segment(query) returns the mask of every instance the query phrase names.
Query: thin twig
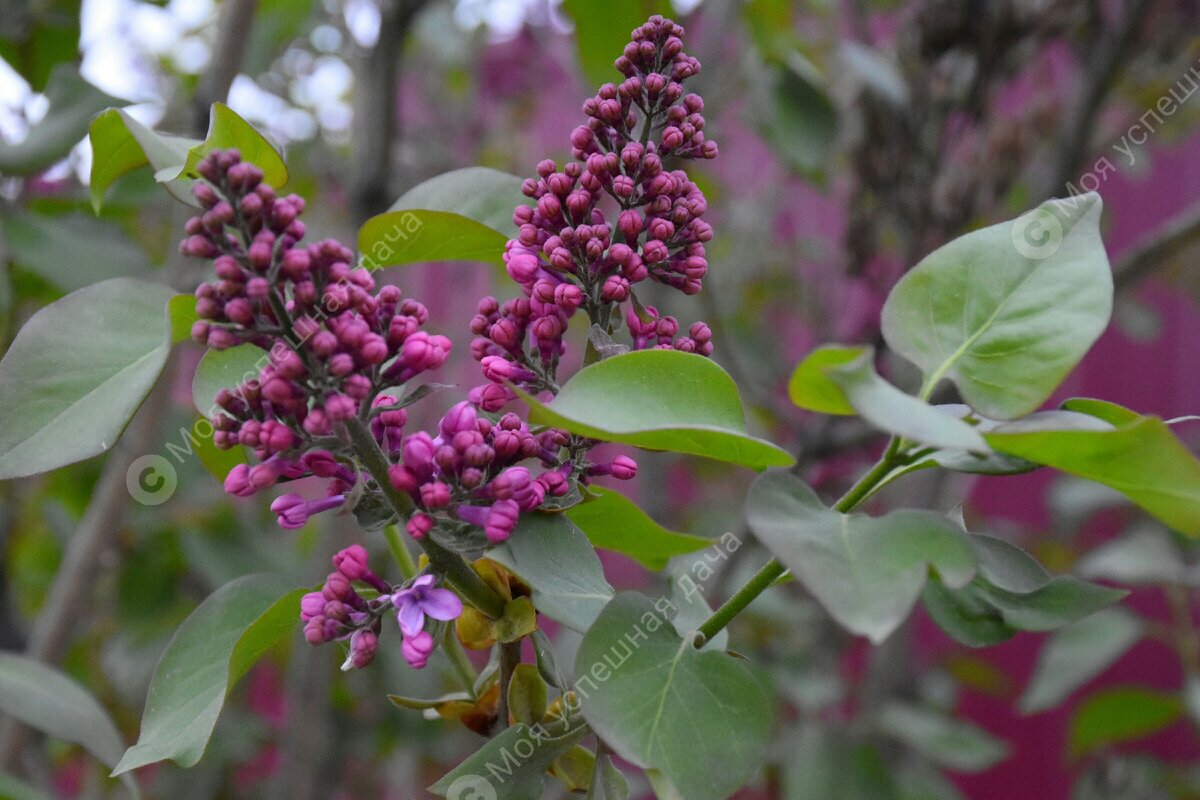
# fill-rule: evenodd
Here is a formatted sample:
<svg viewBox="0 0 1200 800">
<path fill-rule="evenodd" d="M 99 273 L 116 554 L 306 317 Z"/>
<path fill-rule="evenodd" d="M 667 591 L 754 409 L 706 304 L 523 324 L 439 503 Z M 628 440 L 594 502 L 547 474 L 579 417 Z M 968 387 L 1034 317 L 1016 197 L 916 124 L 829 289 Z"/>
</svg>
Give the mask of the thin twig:
<svg viewBox="0 0 1200 800">
<path fill-rule="evenodd" d="M 1200 242 L 1200 203 L 1175 216 L 1119 260 L 1114 267 L 1114 282 L 1118 291 L 1130 288 L 1154 272 L 1171 264 L 1176 256 L 1190 246 Z"/>
</svg>

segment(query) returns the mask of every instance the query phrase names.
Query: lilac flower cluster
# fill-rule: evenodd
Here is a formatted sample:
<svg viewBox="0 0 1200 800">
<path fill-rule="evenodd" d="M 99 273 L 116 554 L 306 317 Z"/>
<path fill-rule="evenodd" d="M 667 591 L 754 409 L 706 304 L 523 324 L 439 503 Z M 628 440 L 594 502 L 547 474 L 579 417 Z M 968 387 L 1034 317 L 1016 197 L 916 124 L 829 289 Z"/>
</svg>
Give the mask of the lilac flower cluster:
<svg viewBox="0 0 1200 800">
<path fill-rule="evenodd" d="M 378 393 L 441 365 L 450 353 L 451 340 L 420 330 L 429 318 L 427 308 L 390 285 L 378 288 L 367 269 L 350 267 L 354 253 L 333 239 L 302 246 L 304 200 L 295 195 L 279 198 L 256 166 L 242 161 L 236 151 L 220 151 L 207 155 L 196 168 L 205 181 L 196 183 L 195 194 L 205 211 L 188 221 L 181 253 L 213 260 L 218 281 L 200 285 L 195 294 L 199 321 L 192 327 L 193 338 L 218 350 L 249 342 L 265 350 L 260 373 L 236 388 L 218 393 L 214 441 L 222 449 L 241 444 L 253 450 L 260 463 L 235 467 L 224 482 L 227 492 L 245 497 L 276 483 L 310 475 L 331 479 L 327 498 L 308 502 L 293 493 L 278 498 L 272 506 L 283 528 L 301 528 L 311 514 L 340 507 L 359 475 L 314 442 L 333 434 L 335 424 L 375 412 L 371 426 L 382 446 L 394 451 L 407 415 L 396 396 Z"/>
<path fill-rule="evenodd" d="M 700 62 L 682 51 L 682 27 L 656 15 L 633 32 L 632 39 L 615 65 L 626 78 L 619 84 L 606 84 L 582 106 L 589 120 L 571 134 L 573 160 L 562 167 L 547 159 L 537 166 L 538 179 L 525 180 L 523 191 L 535 204 L 518 206 L 513 216 L 520 235 L 507 243 L 504 259 L 508 273 L 525 295 L 501 304 L 494 297 L 483 298 L 471 324 L 472 352 L 490 383 L 475 390 L 471 398 L 486 410 L 496 410 L 513 397 L 509 383 L 533 392 L 556 391 L 555 376 L 568 321 L 582 308 L 592 324 L 610 334 L 620 319 L 619 307 L 627 300 L 635 348 L 662 347 L 709 355 L 712 351 L 711 331 L 700 322 L 680 337 L 678 320 L 640 307 L 633 288 L 647 278 L 691 294 L 699 292 L 708 267 L 704 243 L 712 239 L 712 228 L 702 218 L 708 206 L 702 193 L 683 171 L 668 170 L 665 159 L 711 159 L 717 155 L 716 143 L 705 138 L 702 98 L 684 92 L 682 83 L 699 72 Z"/>
<path fill-rule="evenodd" d="M 421 511 L 411 517 L 406 527 L 410 535 L 421 540 L 442 521 L 457 520 L 481 528 L 490 544 L 505 541 L 516 526 L 520 513 L 538 509 L 549 498 L 561 497 L 569 491 L 572 478 L 608 474 L 627 479 L 636 475 L 636 464 L 628 457 L 619 457 L 609 464 L 590 464 L 581 459 L 586 443 L 554 428 L 535 433 L 515 413 L 507 413 L 494 422 L 479 413 L 471 402 L 458 402 L 440 421 L 436 438 L 422 431 L 405 437 L 401 445 L 402 462 L 391 467 L 388 474 L 393 488 L 408 494 Z M 536 458 L 546 470 L 535 476 L 518 462 Z"/>
<path fill-rule="evenodd" d="M 375 657 L 383 617 L 394 610 L 402 636 L 401 652 L 406 661 L 416 669 L 424 668 L 435 647 L 434 637 L 425 627 L 426 617 L 447 622 L 456 619 L 463 610 L 462 602 L 453 591 L 435 587 L 436 578 L 430 574 L 422 574 L 400 587 L 394 587 L 369 569 L 367 551 L 361 545 L 354 545 L 338 552 L 333 558 L 335 570 L 328 575 L 321 591 L 306 594 L 301 600 L 301 616 L 306 640 L 314 646 L 333 641 L 348 641 L 348 655 L 342 670 L 366 667 Z M 355 587 L 356 582 L 372 590 L 370 599 L 364 597 Z"/>
</svg>

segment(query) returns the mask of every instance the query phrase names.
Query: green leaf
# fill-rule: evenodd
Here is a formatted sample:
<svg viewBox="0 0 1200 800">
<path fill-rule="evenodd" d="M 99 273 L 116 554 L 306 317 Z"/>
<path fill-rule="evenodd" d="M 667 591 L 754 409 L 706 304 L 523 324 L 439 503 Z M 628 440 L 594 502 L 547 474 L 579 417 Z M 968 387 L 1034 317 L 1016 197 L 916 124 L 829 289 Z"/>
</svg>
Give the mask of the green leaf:
<svg viewBox="0 0 1200 800">
<path fill-rule="evenodd" d="M 83 213 L 74 213 L 58 216 L 16 212 L 0 220 L 0 225 L 13 261 L 65 292 L 70 292 L 104 280 L 120 277 L 138 277 L 150 273 L 150 264 L 145 253 L 138 247 L 114 224 Z"/>
<path fill-rule="evenodd" d="M 122 110 L 109 109 L 94 119 L 88 132 L 94 152 L 90 183 L 93 208 L 99 211 L 105 192 L 112 183 L 129 171 L 148 164 L 155 172 L 155 176 L 177 199 L 195 204 L 189 192 L 191 180 L 196 178 L 195 167 L 203 156 L 212 150 L 234 148 L 239 150 L 243 159 L 261 168 L 266 182 L 278 189 L 287 183 L 288 175 L 285 164 L 276 149 L 252 126 L 222 103 L 213 103 L 208 134 L 204 141 L 158 133 L 146 127 Z"/>
<path fill-rule="evenodd" d="M 670 4 L 661 0 L 608 0 L 600 4 L 592 0 L 564 0 L 561 9 L 574 23 L 579 62 L 588 84 L 593 87 L 606 83 L 617 83 L 624 77 L 614 68 L 614 63 L 630 40 L 631 31 L 643 24 L 652 15 L 658 13 L 670 15 Z"/>
<path fill-rule="evenodd" d="M 518 664 L 513 672 L 508 691 L 508 704 L 510 712 L 516 721 L 530 726 L 540 722 L 546 714 L 548 699 L 548 686 L 539 673 L 535 664 Z"/>
<path fill-rule="evenodd" d="M 967 422 L 902 391 L 879 376 L 874 367 L 874 349 L 866 347 L 852 348 L 837 346 L 826 346 L 815 351 L 798 366 L 789 383 L 789 395 L 798 406 L 812 410 L 834 409 L 833 413 L 843 413 L 842 409 L 848 407 L 873 425 L 891 434 L 934 447 L 955 449 L 987 454 L 989 449 L 981 434 Z"/>
<path fill-rule="evenodd" d="M 772 471 L 754 481 L 746 502 L 747 522 L 754 533 L 842 626 L 877 643 L 887 638 L 909 614 L 932 567 L 944 582 L 961 588 L 975 575 L 976 559 L 963 533 L 949 518 L 927 511 L 899 510 L 878 518 L 857 514 L 845 515 L 827 508 L 801 479 L 784 471 Z"/>
<path fill-rule="evenodd" d="M 60 64 L 52 71 L 45 93 L 49 106 L 45 116 L 30 128 L 25 139 L 16 144 L 0 143 L 0 173 L 11 175 L 30 175 L 42 171 L 67 156 L 72 148 L 86 136 L 90 119 L 103 109 L 121 104 L 121 101 L 106 94 L 82 78 L 76 66 L 71 64 Z"/>
<path fill-rule="evenodd" d="M 163 286 L 121 277 L 81 289 L 36 312 L 19 332 L 0 364 L 0 480 L 43 472 L 99 454 L 111 447 L 157 380 L 165 364 L 171 344 L 164 308 L 173 293 Z"/>
<path fill-rule="evenodd" d="M 202 757 L 228 692 L 268 649 L 296 630 L 299 601 L 305 590 L 292 590 L 286 581 L 274 575 L 258 574 L 237 578 L 210 595 L 180 626 L 158 662 L 150 684 L 138 743 L 129 749 L 114 770 L 115 775 L 169 758 L 184 768 L 194 766 Z"/>
<path fill-rule="evenodd" d="M 613 590 L 605 578 L 600 560 L 584 534 L 562 515 L 524 514 L 508 541 L 486 553 L 487 557 L 513 572 L 532 588 L 534 603 L 538 611 L 581 633 L 586 631 L 613 596 Z"/>
<path fill-rule="evenodd" d="M 1031 714 L 1054 708 L 1077 689 L 1104 671 L 1143 636 L 1144 626 L 1140 618 L 1124 608 L 1115 607 L 1098 612 L 1083 620 L 1063 628 L 1048 639 L 1041 650 L 1033 676 L 1020 701 L 1022 713 Z"/>
<path fill-rule="evenodd" d="M 624 775 L 608 756 L 598 756 L 586 800 L 628 800 L 629 794 L 628 782 Z"/>
<path fill-rule="evenodd" d="M 204 142 L 189 149 L 181 177 L 199 178 L 196 167 L 202 158 L 210 152 L 216 150 L 238 149 L 243 161 L 251 163 L 259 167 L 264 173 L 264 182 L 277 189 L 283 187 L 288 182 L 288 172 L 285 164 L 277 149 L 256 129 L 225 104 L 218 102 L 212 105 L 208 132 Z"/>
<path fill-rule="evenodd" d="M 955 382 L 966 403 L 987 417 L 1013 420 L 1040 407 L 1085 354 L 1108 324 L 1112 306 L 1112 275 L 1099 230 L 1101 197 L 1093 193 L 1064 200 L 1052 200 L 1017 220 L 988 227 L 956 239 L 927 256 L 895 285 L 883 309 L 883 334 L 891 348 L 920 367 L 925 375 L 924 398 L 945 378 Z"/>
<path fill-rule="evenodd" d="M 570 507 L 564 514 L 585 533 L 594 547 L 621 553 L 637 561 L 651 570 L 662 570 L 671 557 L 700 550 L 713 544 L 712 540 L 666 529 L 653 520 L 633 502 L 617 491 L 595 486 L 590 486 L 584 502 Z"/>
<path fill-rule="evenodd" d="M 364 264 L 371 269 L 394 265 L 435 261 L 462 260 L 501 264 L 506 242 L 517 234 L 512 215 L 516 206 L 530 202 L 521 191 L 522 179 L 510 174 L 482 167 L 471 167 L 439 175 L 416 186 L 400 197 L 389 211 L 371 218 L 359 230 L 358 243 Z"/>
<path fill-rule="evenodd" d="M 1102 691 L 1088 698 L 1076 711 L 1070 723 L 1069 748 L 1072 755 L 1081 756 L 1104 746 L 1137 740 L 1167 727 L 1180 717 L 1183 711 L 1182 703 L 1178 697 L 1138 687 L 1117 687 Z"/>
<path fill-rule="evenodd" d="M 695 650 L 661 617 L 650 599 L 633 591 L 619 594 L 605 609 L 579 645 L 575 667 L 576 683 L 581 689 L 583 713 L 594 731 L 621 757 L 641 767 L 661 770 L 687 800 L 717 800 L 728 797 L 754 774 L 766 751 L 773 710 L 766 694 L 742 662 L 724 653 Z"/>
<path fill-rule="evenodd" d="M 215 397 L 221 389 L 236 389 L 244 382 L 258 378 L 261 370 L 269 363 L 269 353 L 256 345 L 243 344 L 223 350 L 208 350 L 199 362 L 193 380 L 193 402 L 197 410 L 204 416 L 210 416 L 220 408 L 215 405 Z"/>
<path fill-rule="evenodd" d="M 105 192 L 118 178 L 139 167 L 149 165 L 156 175 L 163 174 L 168 180 L 177 177 L 187 159 L 188 150 L 201 143 L 194 139 L 159 134 L 146 127 L 121 109 L 109 109 L 93 119 L 89 128 L 89 138 L 94 152 L 89 183 L 93 208 L 98 212 L 102 205 Z M 168 184 L 168 188 L 179 199 L 191 202 L 186 192 Z"/>
<path fill-rule="evenodd" d="M 191 340 L 191 326 L 200 319 L 196 311 L 196 300 L 194 296 L 189 294 L 177 294 L 168 303 L 168 318 L 170 323 L 173 344 Z"/>
<path fill-rule="evenodd" d="M 547 405 L 519 391 L 531 410 L 531 420 L 600 440 L 628 444 L 648 449 L 691 454 L 759 469 L 793 464 L 795 458 L 774 444 L 745 434 L 743 409 L 735 382 L 717 365 L 703 356 L 670 350 L 655 349 L 630 352 L 608 358 L 578 371 L 562 388 L 557 397 Z"/>
<path fill-rule="evenodd" d="M 792 403 L 803 409 L 823 414 L 851 416 L 857 413 L 845 392 L 828 374 L 832 369 L 850 364 L 861 358 L 868 347 L 827 344 L 814 349 L 798 364 L 789 380 L 788 393 Z"/>
<path fill-rule="evenodd" d="M 1009 639 L 1019 631 L 1050 631 L 1080 620 L 1123 598 L 1126 592 L 1085 582 L 1072 576 L 1052 576 L 1034 559 L 1018 547 L 995 537 L 972 534 L 967 537 L 979 561 L 978 575 L 967 587 L 949 587 L 938 581 L 930 582 L 924 594 L 925 605 L 934 621 L 955 639 L 972 647 L 990 646 Z"/>
<path fill-rule="evenodd" d="M 0 711 L 50 736 L 81 746 L 110 769 L 118 762 L 125 748 L 124 740 L 106 711 L 88 690 L 56 669 L 24 656 L 10 653 L 0 653 Z M 137 786 L 130 776 L 122 780 L 134 797 L 138 796 Z"/>
<path fill-rule="evenodd" d="M 431 787 L 429 791 L 435 795 L 453 800 L 542 800 L 546 772 L 557 758 L 571 749 L 589 732 L 586 726 L 581 726 L 561 736 L 547 737 L 542 729 L 516 724 L 504 730 Z"/>
<path fill-rule="evenodd" d="M 893 701 L 881 709 L 877 721 L 880 730 L 945 768 L 960 772 L 979 772 L 989 768 L 1011 755 L 1008 745 L 977 726 L 933 711 Z"/>
<path fill-rule="evenodd" d="M 797 52 L 793 51 L 786 55 L 782 63 L 765 67 L 760 74 L 768 83 L 767 101 L 750 118 L 783 162 L 798 172 L 811 178 L 819 179 L 827 167 L 836 142 L 839 122 L 838 113 L 826 89 L 826 81 L 814 65 Z"/>
<path fill-rule="evenodd" d="M 1179 440 L 1164 421 L 1155 417 L 1138 416 L 1111 430 L 1080 430 L 998 431 L 984 435 L 993 449 L 1112 487 L 1170 527 L 1190 536 L 1200 535 L 1200 462 Z"/>
</svg>

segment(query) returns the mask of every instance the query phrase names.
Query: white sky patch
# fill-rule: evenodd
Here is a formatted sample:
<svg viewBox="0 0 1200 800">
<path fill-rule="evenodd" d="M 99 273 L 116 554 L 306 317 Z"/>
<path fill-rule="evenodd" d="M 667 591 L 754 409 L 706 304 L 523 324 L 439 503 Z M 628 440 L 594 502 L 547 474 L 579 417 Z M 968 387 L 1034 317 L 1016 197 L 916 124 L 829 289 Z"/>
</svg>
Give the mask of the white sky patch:
<svg viewBox="0 0 1200 800">
<path fill-rule="evenodd" d="M 381 16 L 378 6 L 371 0 L 346 0 L 343 15 L 347 29 L 357 44 L 365 48 L 372 48 L 378 40 L 381 24 Z"/>
</svg>

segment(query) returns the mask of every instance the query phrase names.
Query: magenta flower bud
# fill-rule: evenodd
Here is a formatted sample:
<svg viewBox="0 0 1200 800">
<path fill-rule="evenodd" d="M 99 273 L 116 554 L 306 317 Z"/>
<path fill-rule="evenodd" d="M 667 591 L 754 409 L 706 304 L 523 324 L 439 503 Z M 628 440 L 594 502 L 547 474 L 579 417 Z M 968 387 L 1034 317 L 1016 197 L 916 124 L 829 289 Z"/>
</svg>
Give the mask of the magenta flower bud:
<svg viewBox="0 0 1200 800">
<path fill-rule="evenodd" d="M 349 580 L 339 572 L 335 571 L 327 575 L 325 582 L 322 589 L 322 595 L 328 600 L 338 600 L 345 601 L 352 597 L 355 593 Z"/>
<path fill-rule="evenodd" d="M 622 302 L 628 298 L 630 289 L 629 281 L 622 277 L 614 275 L 606 279 L 602 287 L 601 294 L 602 299 L 607 302 Z"/>
<path fill-rule="evenodd" d="M 316 476 L 326 478 L 340 476 L 343 471 L 348 471 L 334 457 L 328 450 L 315 449 L 307 452 L 300 459 L 302 466 Z"/>
<path fill-rule="evenodd" d="M 490 381 L 497 383 L 503 383 L 511 379 L 513 375 L 512 363 L 502 356 L 485 356 L 481 362 L 484 376 Z"/>
<path fill-rule="evenodd" d="M 427 514 L 421 513 L 417 513 L 406 523 L 406 530 L 413 539 L 419 540 L 428 535 L 435 525 L 435 519 Z"/>
<path fill-rule="evenodd" d="M 434 481 L 420 486 L 420 496 L 422 505 L 429 509 L 437 509 L 447 507 L 451 501 L 451 491 L 449 485 L 440 481 Z"/>
<path fill-rule="evenodd" d="M 370 664 L 373 660 L 377 649 L 378 639 L 375 633 L 366 629 L 361 629 L 356 631 L 351 635 L 349 652 L 346 660 L 341 667 L 342 671 L 348 671 L 352 669 L 360 669 Z"/>
<path fill-rule="evenodd" d="M 531 326 L 531 331 L 536 338 L 543 342 L 552 342 L 562 335 L 562 324 L 558 317 L 554 316 L 546 316 L 536 319 Z"/>
<path fill-rule="evenodd" d="M 351 581 L 362 580 L 369 572 L 369 557 L 365 548 L 358 544 L 354 544 L 337 552 L 333 557 L 332 561 L 337 571 L 344 575 Z"/>
<path fill-rule="evenodd" d="M 689 336 L 701 345 L 712 340 L 712 333 L 709 327 L 704 322 L 696 322 L 689 328 Z"/>
<path fill-rule="evenodd" d="M 330 358 L 328 362 L 328 368 L 330 373 L 339 377 L 343 377 L 350 374 L 354 369 L 354 359 L 349 353 L 337 353 Z"/>
<path fill-rule="evenodd" d="M 469 402 L 477 406 L 482 410 L 489 413 L 498 411 L 517 396 L 506 386 L 494 383 L 489 383 L 472 389 L 469 394 Z"/>
<path fill-rule="evenodd" d="M 662 133 L 662 144 L 665 149 L 672 150 L 681 146 L 684 144 L 685 138 L 683 134 L 679 128 L 672 125 L 666 127 Z"/>
<path fill-rule="evenodd" d="M 650 221 L 648 228 L 649 235 L 654 239 L 661 240 L 668 240 L 675 234 L 675 226 L 668 220 L 661 218 L 655 218 Z"/>
<path fill-rule="evenodd" d="M 323 614 L 327 601 L 321 592 L 311 592 L 303 596 L 301 600 L 301 618 L 303 622 L 307 622 L 312 619 Z"/>
<path fill-rule="evenodd" d="M 434 639 L 427 631 L 422 631 L 413 636 L 403 638 L 401 650 L 404 659 L 413 669 L 421 669 L 425 667 L 431 654 L 435 647 Z"/>
<path fill-rule="evenodd" d="M 569 482 L 562 473 L 555 471 L 543 473 L 535 480 L 544 487 L 546 494 L 557 497 L 563 496 L 568 492 L 570 487 Z"/>
<path fill-rule="evenodd" d="M 453 406 L 442 418 L 439 424 L 439 429 L 444 439 L 453 439 L 454 435 L 460 431 L 474 431 L 478 429 L 477 423 L 478 416 L 474 407 L 467 401 L 462 401 Z"/>
<path fill-rule="evenodd" d="M 592 197 L 590 193 L 586 191 L 580 190 L 569 194 L 566 201 L 568 210 L 577 219 L 584 218 L 590 209 L 592 202 Z"/>
<path fill-rule="evenodd" d="M 272 247 L 264 241 L 257 240 L 252 243 L 247 251 L 247 260 L 251 267 L 259 272 L 265 272 L 269 267 L 271 263 L 272 253 Z"/>
<path fill-rule="evenodd" d="M 488 332 L 489 338 L 498 345 L 506 350 L 510 350 L 517 346 L 520 340 L 520 334 L 515 322 L 507 318 L 503 318 L 493 324 Z"/>
<path fill-rule="evenodd" d="M 565 283 L 556 287 L 554 291 L 554 300 L 555 304 L 569 311 L 578 308 L 583 304 L 584 298 L 584 294 L 581 288 L 575 284 Z"/>
<path fill-rule="evenodd" d="M 246 464 L 238 464 L 229 471 L 224 482 L 224 490 L 229 494 L 240 497 L 252 496 L 258 489 L 249 480 L 250 467 Z"/>
<path fill-rule="evenodd" d="M 615 478 L 621 480 L 629 480 L 635 477 L 637 473 L 637 463 L 631 458 L 623 455 L 615 457 L 610 465 L 610 474 Z"/>
<path fill-rule="evenodd" d="M 643 246 L 642 253 L 642 258 L 645 263 L 650 264 L 655 264 L 666 260 L 669 256 L 669 252 L 666 246 L 663 242 L 656 239 L 651 239 Z"/>
<path fill-rule="evenodd" d="M 324 407 L 330 419 L 336 421 L 351 419 L 357 415 L 358 411 L 358 403 L 346 395 L 342 394 L 333 394 L 326 398 Z"/>
<path fill-rule="evenodd" d="M 519 519 L 520 509 L 517 501 L 510 499 L 497 501 L 492 506 L 484 526 L 484 532 L 489 542 L 498 543 L 507 540 L 516 526 Z"/>
<path fill-rule="evenodd" d="M 374 333 L 369 333 L 361 339 L 359 346 L 359 355 L 366 364 L 381 364 L 388 358 L 388 347 L 384 338 Z"/>
<path fill-rule="evenodd" d="M 326 623 L 326 619 L 322 616 L 317 616 L 308 620 L 304 628 L 304 635 L 307 642 L 311 645 L 316 646 L 324 643 L 328 640 L 325 633 Z"/>
<path fill-rule="evenodd" d="M 405 437 L 402 447 L 402 457 L 405 464 L 419 474 L 428 474 L 432 472 L 435 446 L 430 435 L 422 431 L 412 435 Z"/>
<path fill-rule="evenodd" d="M 420 479 L 415 471 L 407 465 L 391 465 L 388 470 L 389 481 L 396 490 L 411 494 L 416 493 L 420 483 Z"/>
<path fill-rule="evenodd" d="M 643 220 L 641 214 L 637 211 L 629 208 L 618 215 L 617 226 L 624 237 L 627 243 L 632 244 L 637 240 L 643 228 Z"/>
<path fill-rule="evenodd" d="M 657 320 L 655 328 L 656 334 L 659 338 L 666 339 L 672 338 L 678 333 L 679 327 L 678 322 L 674 317 L 668 316 Z"/>
<path fill-rule="evenodd" d="M 250 299 L 258 301 L 264 300 L 268 297 L 270 290 L 270 284 L 265 278 L 259 277 L 252 277 L 246 283 L 246 294 Z"/>
<path fill-rule="evenodd" d="M 302 426 L 307 433 L 314 436 L 321 436 L 328 435 L 332 430 L 332 426 L 328 416 L 321 407 L 317 407 L 310 410 L 303 421 Z"/>
<path fill-rule="evenodd" d="M 240 342 L 239 338 L 232 332 L 224 328 L 210 327 L 207 340 L 207 344 L 211 349 L 222 350 L 237 346 Z"/>
</svg>

